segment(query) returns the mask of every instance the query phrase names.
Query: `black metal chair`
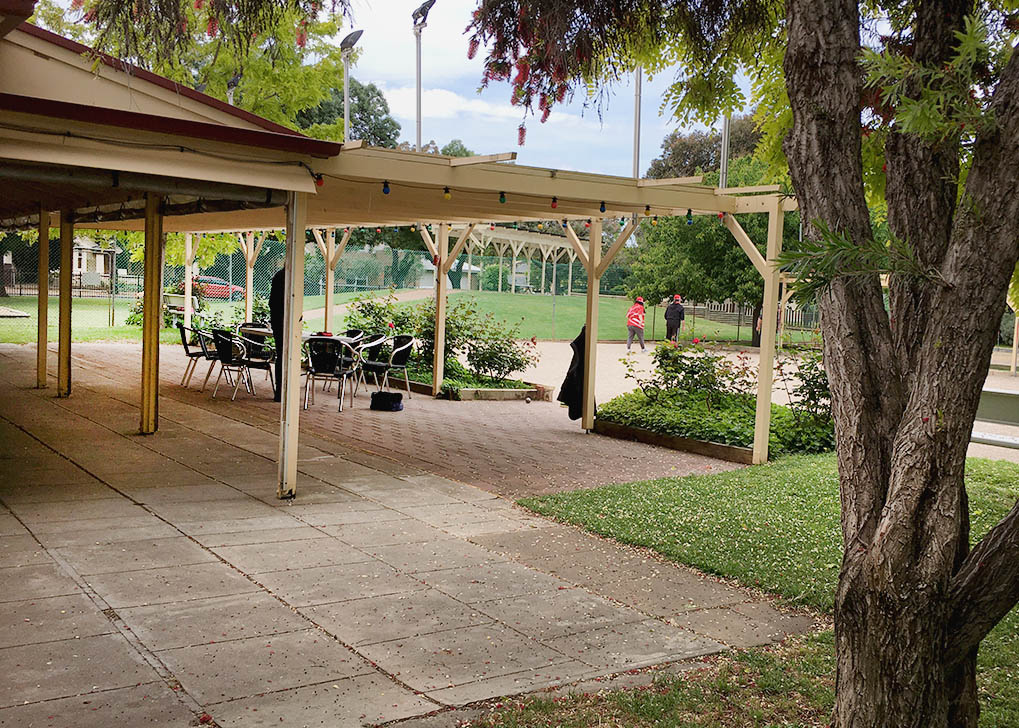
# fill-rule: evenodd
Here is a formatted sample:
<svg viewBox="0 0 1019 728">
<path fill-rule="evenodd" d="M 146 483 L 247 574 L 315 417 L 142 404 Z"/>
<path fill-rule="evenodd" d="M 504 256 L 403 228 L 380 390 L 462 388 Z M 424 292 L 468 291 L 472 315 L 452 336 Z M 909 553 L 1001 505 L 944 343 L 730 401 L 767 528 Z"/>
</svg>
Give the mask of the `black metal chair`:
<svg viewBox="0 0 1019 728">
<path fill-rule="evenodd" d="M 407 398 L 411 399 L 411 390 L 409 384 L 408 364 L 415 344 L 415 337 L 408 335 L 398 335 L 392 338 L 391 351 L 387 367 L 383 379 L 383 388 L 389 387 L 389 378 L 390 372 L 398 372 L 402 371 L 404 375 Z"/>
<path fill-rule="evenodd" d="M 364 336 L 364 331 L 360 329 L 349 329 L 342 333 L 342 337 L 348 340 L 352 344 L 359 342 Z"/>
<path fill-rule="evenodd" d="M 181 385 L 187 387 L 197 365 L 198 360 L 204 356 L 204 352 L 201 348 L 195 349 L 191 343 L 192 337 L 198 337 L 195 330 L 184 326 L 183 323 L 178 321 L 177 326 L 179 330 L 184 351 L 188 358 L 188 362 L 181 380 Z"/>
<path fill-rule="evenodd" d="M 359 352 L 347 342 L 336 337 L 312 336 L 306 342 L 308 357 L 306 375 L 304 409 L 314 402 L 314 382 L 318 380 L 329 382 L 338 381 L 338 411 L 342 412 L 343 389 L 349 378 L 351 406 L 353 402 L 356 379 L 359 375 L 361 362 Z"/>
<path fill-rule="evenodd" d="M 201 387 L 200 392 L 204 392 L 213 370 L 216 364 L 219 360 L 214 339 L 211 332 L 199 329 L 195 329 L 197 337 L 204 359 L 210 362 L 209 369 Z"/>
<path fill-rule="evenodd" d="M 378 375 L 384 373 L 380 368 L 381 353 L 388 340 L 386 334 L 369 334 L 362 339 L 356 347 L 360 356 L 361 364 L 359 375 L 359 382 L 363 382 L 367 388 L 365 373 L 372 373 L 375 379 L 376 386 L 380 388 L 380 380 Z"/>
<path fill-rule="evenodd" d="M 272 358 L 261 358 L 262 352 L 257 351 L 259 344 L 222 329 L 213 329 L 212 333 L 216 347 L 217 357 L 221 364 L 221 370 L 213 394 L 214 399 L 224 373 L 228 374 L 228 381 L 231 374 L 236 374 L 237 379 L 234 385 L 231 401 L 235 399 L 239 386 L 243 382 L 247 391 L 254 396 L 255 391 L 251 376 L 251 369 L 271 370 Z M 270 377 L 273 389 L 275 395 L 275 381 Z M 257 356 L 251 355 L 252 350 Z"/>
</svg>

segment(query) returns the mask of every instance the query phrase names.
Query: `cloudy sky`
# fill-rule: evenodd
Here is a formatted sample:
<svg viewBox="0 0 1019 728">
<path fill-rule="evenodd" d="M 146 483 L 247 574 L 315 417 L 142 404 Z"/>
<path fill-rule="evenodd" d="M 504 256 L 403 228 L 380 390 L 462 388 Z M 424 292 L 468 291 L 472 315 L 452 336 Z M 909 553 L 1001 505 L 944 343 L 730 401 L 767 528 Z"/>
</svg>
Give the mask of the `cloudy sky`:
<svg viewBox="0 0 1019 728">
<path fill-rule="evenodd" d="M 510 105 L 510 83 L 494 83 L 480 95 L 477 91 L 482 75 L 481 51 L 474 60 L 467 60 L 467 37 L 463 34 L 476 0 L 437 0 L 429 15 L 423 38 L 422 67 L 423 106 L 422 137 L 425 143 L 434 138 L 440 147 L 453 138 L 461 138 L 469 149 L 483 154 L 517 150 L 519 163 L 628 176 L 632 173 L 633 117 L 633 82 L 616 86 L 601 119 L 595 109 L 584 109 L 583 97 L 577 97 L 569 107 L 557 107 L 543 126 L 536 117 L 528 117 L 526 145 L 517 147 L 517 129 L 523 117 L 521 109 Z M 365 30 L 358 47 L 363 51 L 351 74 L 363 82 L 373 82 L 383 89 L 393 114 L 402 125 L 401 140 L 415 141 L 415 47 L 410 13 L 424 0 L 353 0 L 353 29 Z M 661 140 L 676 125 L 657 114 L 662 92 L 674 76 L 670 72 L 643 83 L 640 165 L 642 175 L 660 150 Z"/>
</svg>

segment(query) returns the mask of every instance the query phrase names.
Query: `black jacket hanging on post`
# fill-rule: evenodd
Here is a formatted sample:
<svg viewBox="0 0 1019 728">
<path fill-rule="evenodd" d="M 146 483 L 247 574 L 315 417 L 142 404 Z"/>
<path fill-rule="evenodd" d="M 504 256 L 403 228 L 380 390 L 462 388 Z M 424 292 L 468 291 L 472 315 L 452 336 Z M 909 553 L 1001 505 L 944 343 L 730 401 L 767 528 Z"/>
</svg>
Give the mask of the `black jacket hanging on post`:
<svg viewBox="0 0 1019 728">
<path fill-rule="evenodd" d="M 558 395 L 558 401 L 568 406 L 568 415 L 571 420 L 576 420 L 582 417 L 583 402 L 585 353 L 585 343 L 586 325 L 571 344 L 573 355 L 569 368 Z"/>
</svg>

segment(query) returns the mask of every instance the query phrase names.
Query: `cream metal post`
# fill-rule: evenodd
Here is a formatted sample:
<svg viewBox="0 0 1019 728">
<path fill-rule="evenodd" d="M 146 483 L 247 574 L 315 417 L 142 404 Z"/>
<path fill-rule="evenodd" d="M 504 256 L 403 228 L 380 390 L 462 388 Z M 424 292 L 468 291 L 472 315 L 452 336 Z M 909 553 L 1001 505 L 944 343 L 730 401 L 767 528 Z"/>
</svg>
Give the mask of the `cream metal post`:
<svg viewBox="0 0 1019 728">
<path fill-rule="evenodd" d="M 49 276 L 49 235 L 50 221 L 49 212 L 40 204 L 39 213 L 38 236 L 38 256 L 37 315 L 38 322 L 37 339 L 37 388 L 47 388 L 48 302 Z"/>
<path fill-rule="evenodd" d="M 444 361 L 447 287 L 448 277 L 446 271 L 446 263 L 449 251 L 449 224 L 440 222 L 437 239 L 435 241 L 437 249 L 436 282 L 435 286 L 436 294 L 435 325 L 435 341 L 433 359 L 433 373 L 432 394 L 437 397 L 440 393 L 444 376 Z"/>
<path fill-rule="evenodd" d="M 767 273 L 764 277 L 764 295 L 762 311 L 762 317 L 754 439 L 752 460 L 754 464 L 767 463 L 772 397 L 773 374 L 776 339 L 776 319 L 778 311 L 779 275 L 777 259 L 781 252 L 784 216 L 780 198 L 776 198 L 772 202 L 768 218 L 767 263 Z"/>
<path fill-rule="evenodd" d="M 74 233 L 74 227 L 70 211 L 60 211 L 60 250 L 58 336 L 58 397 L 69 397 L 71 390 L 71 329 L 72 307 L 71 295 L 72 283 L 72 253 Z"/>
<path fill-rule="evenodd" d="M 335 275 L 335 268 L 333 262 L 335 255 L 335 228 L 329 228 L 326 230 L 325 241 L 324 261 L 326 266 L 325 277 L 325 297 L 324 330 L 332 332 L 332 316 L 334 299 Z"/>
<path fill-rule="evenodd" d="M 598 272 L 601 255 L 602 220 L 598 218 L 593 220 L 590 229 L 590 239 L 586 263 L 588 278 L 586 309 L 586 324 L 582 419 L 582 427 L 589 431 L 593 430 L 595 413 L 595 380 L 596 372 L 599 290 L 600 279 Z"/>
<path fill-rule="evenodd" d="M 296 496 L 298 455 L 299 419 L 301 408 L 300 386 L 304 277 L 305 239 L 307 212 L 307 193 L 289 192 L 286 210 L 286 243 L 284 305 L 284 343 L 281 362 L 277 362 L 276 366 L 282 366 L 279 451 L 278 458 L 278 481 L 277 496 L 283 500 Z"/>
<path fill-rule="evenodd" d="M 142 335 L 141 409 L 140 434 L 154 434 L 158 428 L 159 334 L 162 316 L 163 223 L 160 196 L 153 193 L 146 193 L 145 202 L 144 242 L 143 316 Z"/>
<path fill-rule="evenodd" d="M 193 277 L 194 273 L 193 266 L 195 255 L 196 246 L 194 243 L 194 237 L 192 233 L 185 233 L 184 240 L 184 259 L 185 263 L 184 278 L 184 326 L 189 329 L 192 327 L 193 311 L 192 301 L 193 289 Z"/>
</svg>

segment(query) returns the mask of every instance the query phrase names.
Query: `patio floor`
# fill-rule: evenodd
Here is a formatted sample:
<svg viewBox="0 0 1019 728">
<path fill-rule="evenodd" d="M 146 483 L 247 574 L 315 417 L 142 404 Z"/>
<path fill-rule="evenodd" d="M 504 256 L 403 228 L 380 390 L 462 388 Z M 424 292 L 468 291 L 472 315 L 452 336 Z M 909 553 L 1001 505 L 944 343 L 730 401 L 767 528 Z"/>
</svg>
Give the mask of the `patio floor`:
<svg viewBox="0 0 1019 728">
<path fill-rule="evenodd" d="M 403 431 L 367 416 L 366 399 L 338 416 L 334 400 L 322 397 L 303 425 L 297 501 L 275 499 L 276 408 L 263 397 L 213 400 L 170 384 L 180 371 L 171 349 L 164 350 L 160 432 L 150 437 L 136 436 L 138 346 L 76 346 L 72 398 L 55 400 L 52 390 L 33 390 L 34 348 L 2 345 L 0 349 L 0 658 L 0 725 L 62 726 L 215 724 L 221 726 L 355 726 L 406 719 L 482 700 L 766 642 L 811 628 L 812 618 L 782 612 L 754 595 L 566 526 L 532 516 L 499 495 L 559 489 L 625 462 L 631 467 L 597 475 L 618 481 L 665 469 L 721 467 L 706 458 L 684 461 L 645 452 L 626 462 L 613 448 L 627 444 L 568 431 L 582 454 L 563 452 L 561 464 L 533 463 L 564 447 L 557 439 L 518 463 L 511 456 L 482 467 L 473 466 L 500 451 L 496 428 L 447 441 L 446 434 L 476 429 L 495 416 L 483 408 L 461 420 L 471 406 L 416 398 L 399 419 Z M 513 448 L 556 428 L 544 421 L 565 416 L 550 404 L 515 405 L 500 427 L 522 429 Z M 593 443 L 608 443 L 600 469 L 580 462 L 604 455 Z"/>
</svg>

